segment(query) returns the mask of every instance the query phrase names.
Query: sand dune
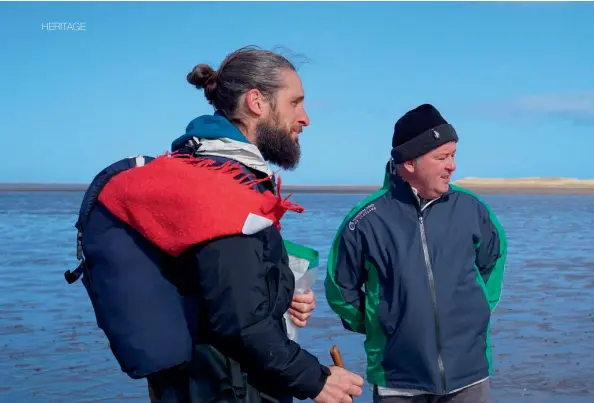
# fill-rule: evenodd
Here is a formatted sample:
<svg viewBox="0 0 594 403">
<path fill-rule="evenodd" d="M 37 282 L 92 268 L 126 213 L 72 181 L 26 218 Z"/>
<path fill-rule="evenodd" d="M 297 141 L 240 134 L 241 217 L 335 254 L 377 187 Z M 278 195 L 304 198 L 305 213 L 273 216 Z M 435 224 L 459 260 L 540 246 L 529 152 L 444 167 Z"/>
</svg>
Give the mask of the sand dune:
<svg viewBox="0 0 594 403">
<path fill-rule="evenodd" d="M 559 177 L 539 177 L 517 178 L 488 178 L 466 177 L 453 182 L 453 183 L 478 193 L 489 194 L 594 194 L 594 179 L 582 179 Z M 300 185 L 284 184 L 285 193 L 289 192 L 300 193 L 372 193 L 378 189 L 379 185 Z"/>
<path fill-rule="evenodd" d="M 583 179 L 560 177 L 539 177 L 517 178 L 488 178 L 466 177 L 454 182 L 454 184 L 470 189 L 478 193 L 539 194 L 594 194 L 594 179 Z"/>
<path fill-rule="evenodd" d="M 456 184 L 462 186 L 485 187 L 556 187 L 589 188 L 594 187 L 594 179 L 583 179 L 560 177 L 538 177 L 516 178 L 488 178 L 466 177 L 454 182 Z"/>
</svg>

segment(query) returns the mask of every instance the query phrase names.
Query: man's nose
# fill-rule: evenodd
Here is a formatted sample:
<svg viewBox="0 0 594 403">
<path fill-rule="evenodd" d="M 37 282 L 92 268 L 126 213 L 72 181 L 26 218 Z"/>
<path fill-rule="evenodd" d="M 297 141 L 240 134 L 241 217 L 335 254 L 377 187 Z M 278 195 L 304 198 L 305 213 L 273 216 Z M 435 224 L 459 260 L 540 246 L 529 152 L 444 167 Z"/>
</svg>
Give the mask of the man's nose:
<svg viewBox="0 0 594 403">
<path fill-rule="evenodd" d="M 452 158 L 451 158 L 446 166 L 446 168 L 447 170 L 452 172 L 456 170 L 456 164 L 454 159 Z"/>
<path fill-rule="evenodd" d="M 310 124 L 310 120 L 308 115 L 305 110 L 306 109 L 302 109 L 302 111 L 299 115 L 297 120 L 300 125 L 304 126 L 304 127 L 309 125 Z"/>
</svg>

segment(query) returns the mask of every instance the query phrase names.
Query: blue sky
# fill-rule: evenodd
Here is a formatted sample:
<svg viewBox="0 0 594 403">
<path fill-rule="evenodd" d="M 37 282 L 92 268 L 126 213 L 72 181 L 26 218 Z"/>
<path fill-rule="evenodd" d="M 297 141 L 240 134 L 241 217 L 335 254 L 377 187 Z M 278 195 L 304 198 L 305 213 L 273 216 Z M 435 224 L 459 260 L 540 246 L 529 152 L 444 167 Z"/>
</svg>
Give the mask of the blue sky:
<svg viewBox="0 0 594 403">
<path fill-rule="evenodd" d="M 152 155 L 164 153 L 193 117 L 213 111 L 200 92 L 187 83 L 184 77 L 197 63 L 208 62 L 216 68 L 227 53 L 246 44 L 270 49 L 281 46 L 308 59 L 296 58 L 306 93 L 306 107 L 312 122 L 302 135 L 303 159 L 297 171 L 281 174 L 285 183 L 318 184 L 378 184 L 389 153 L 394 122 L 406 111 L 422 103 L 433 103 L 458 131 L 460 138 L 455 179 L 467 176 L 500 177 L 549 176 L 594 177 L 594 168 L 588 161 L 594 150 L 594 3 L 270 3 L 0 3 L 0 55 L 0 146 L 3 152 L 0 168 L 0 181 L 89 182 L 98 171 L 115 160 L 140 153 Z M 42 22 L 85 22 L 85 32 L 43 31 Z"/>
</svg>

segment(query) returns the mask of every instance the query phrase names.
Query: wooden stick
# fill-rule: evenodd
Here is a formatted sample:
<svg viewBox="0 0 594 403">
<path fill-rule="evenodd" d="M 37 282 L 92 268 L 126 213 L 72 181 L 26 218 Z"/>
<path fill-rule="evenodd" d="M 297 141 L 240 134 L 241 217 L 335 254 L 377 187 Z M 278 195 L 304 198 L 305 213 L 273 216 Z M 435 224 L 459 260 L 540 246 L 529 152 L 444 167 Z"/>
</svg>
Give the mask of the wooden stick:
<svg viewBox="0 0 594 403">
<path fill-rule="evenodd" d="M 338 367 L 344 368 L 344 364 L 342 356 L 339 349 L 337 345 L 333 345 L 330 350 L 330 354 L 332 358 L 334 365 Z"/>
<path fill-rule="evenodd" d="M 344 369 L 344 362 L 340 351 L 337 345 L 333 345 L 330 350 L 330 354 L 332 358 L 334 365 L 336 366 Z"/>
</svg>

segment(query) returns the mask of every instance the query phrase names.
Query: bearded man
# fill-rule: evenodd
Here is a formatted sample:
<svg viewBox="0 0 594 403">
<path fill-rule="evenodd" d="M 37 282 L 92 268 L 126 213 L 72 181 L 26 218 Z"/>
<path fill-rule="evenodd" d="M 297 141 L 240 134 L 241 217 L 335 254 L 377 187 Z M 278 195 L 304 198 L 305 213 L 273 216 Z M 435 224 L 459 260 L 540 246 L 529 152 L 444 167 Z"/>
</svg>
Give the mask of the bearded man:
<svg viewBox="0 0 594 403">
<path fill-rule="evenodd" d="M 204 91 L 207 100 L 215 109 L 214 114 L 197 117 L 187 125 L 186 133 L 172 143 L 172 153 L 127 167 L 98 184 L 95 179 L 83 200 L 97 199 L 97 207 L 83 205 L 82 212 L 90 212 L 79 224 L 81 246 L 90 269 L 83 280 L 91 296 L 99 325 L 107 333 L 111 347 L 123 370 L 136 379 L 147 378 L 152 402 L 172 403 L 224 402 L 229 403 L 292 402 L 292 398 L 313 400 L 317 403 L 348 403 L 361 394 L 362 378 L 339 367 L 327 367 L 288 337 L 285 320 L 286 314 L 298 326 L 304 326 L 314 307 L 313 293 L 294 296 L 295 279 L 289 264 L 289 245 L 281 237 L 279 220 L 288 209 L 299 212 L 303 209 L 282 198 L 267 161 L 287 170 L 296 168 L 300 159 L 299 135 L 310 122 L 304 108 L 304 93 L 301 81 L 292 64 L 282 55 L 258 49 L 244 48 L 229 54 L 216 71 L 208 65 L 198 64 L 187 76 L 187 82 Z"/>
</svg>

